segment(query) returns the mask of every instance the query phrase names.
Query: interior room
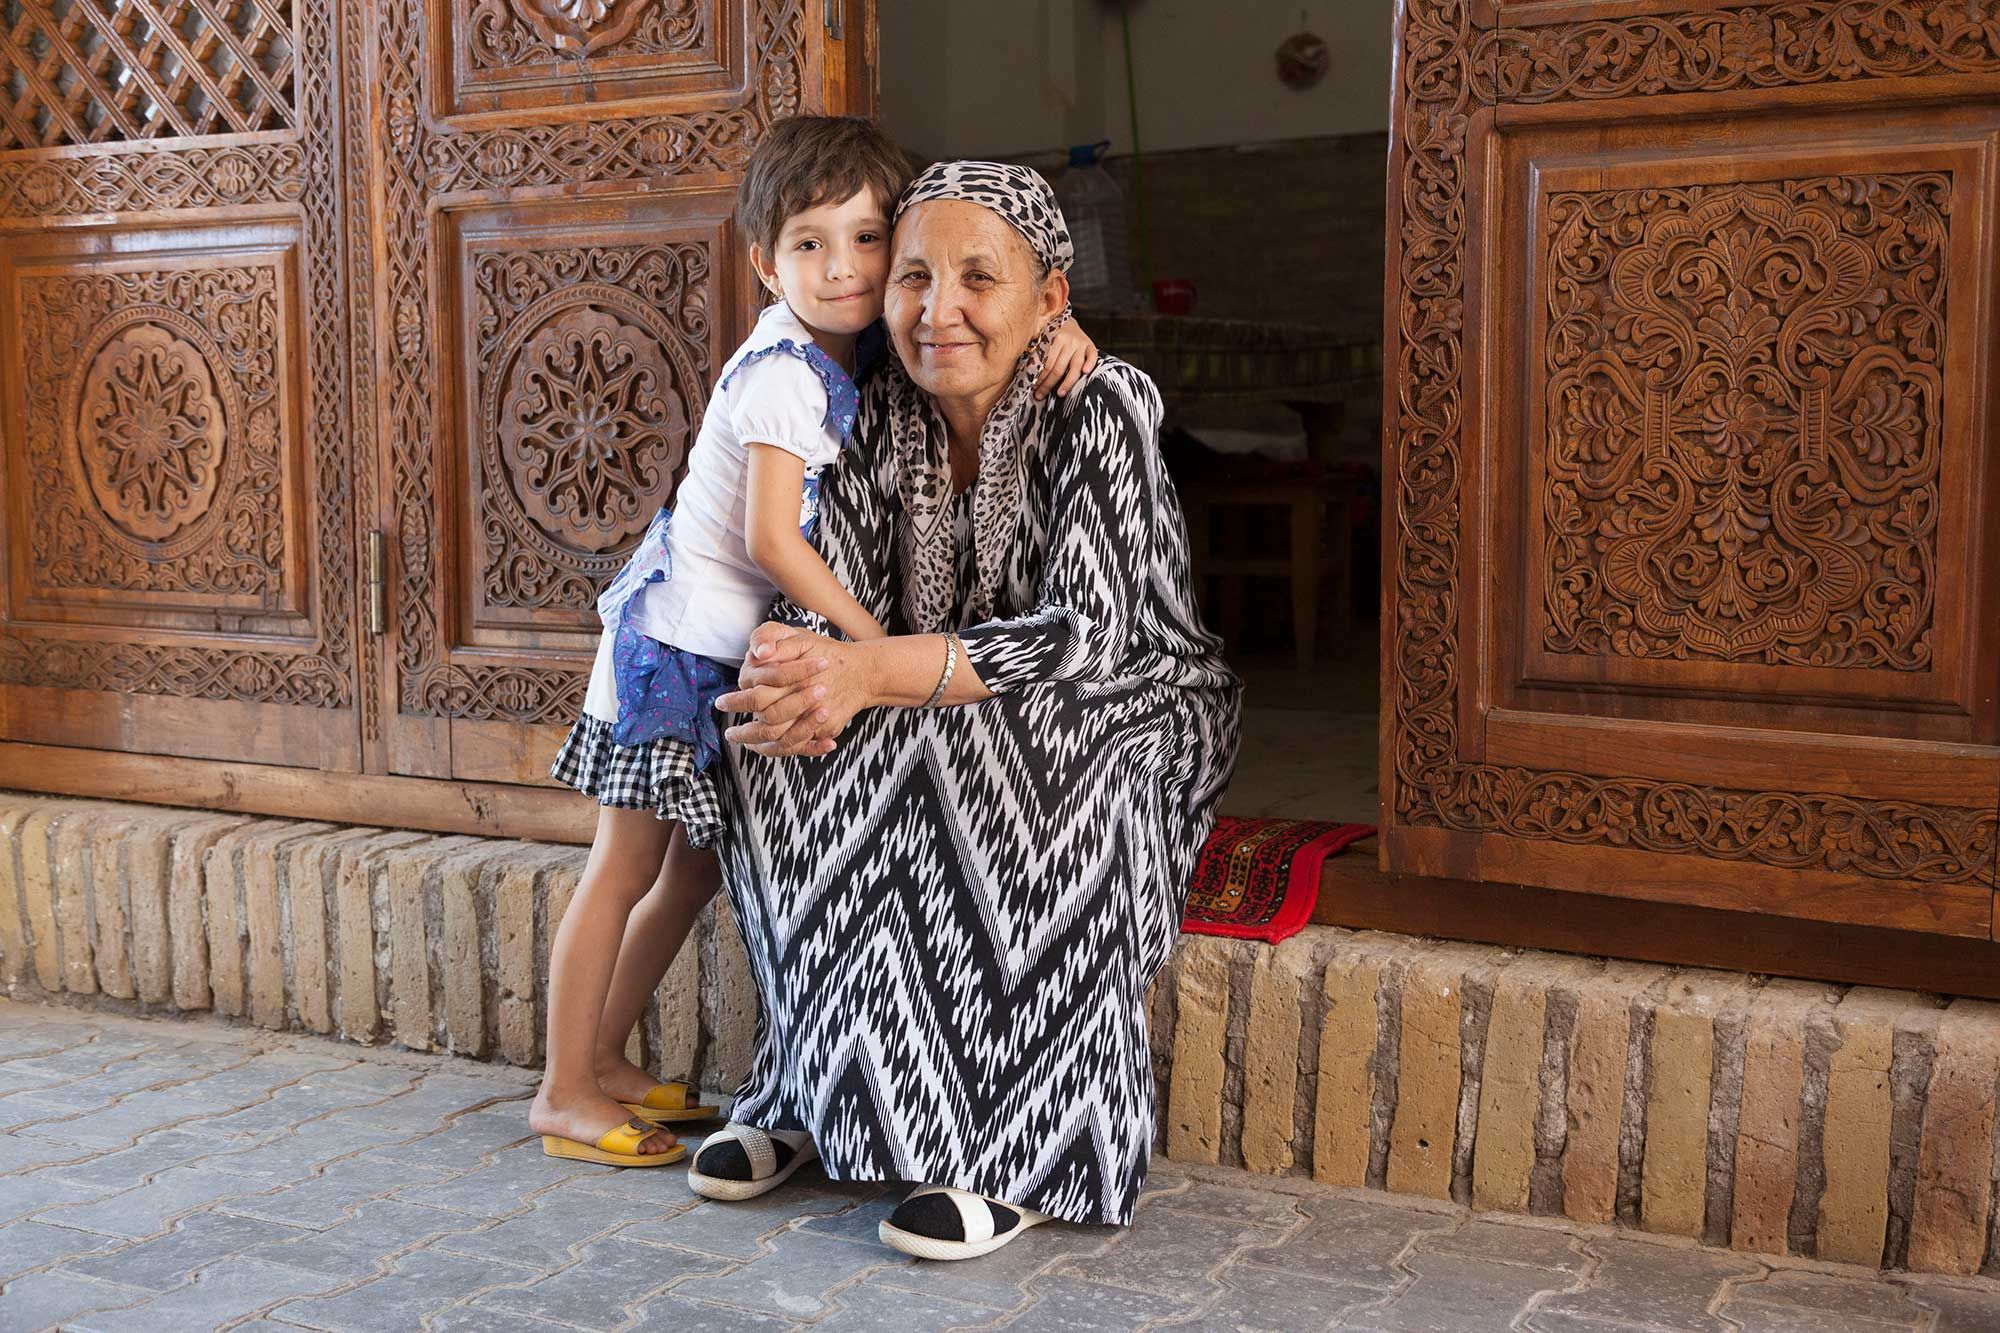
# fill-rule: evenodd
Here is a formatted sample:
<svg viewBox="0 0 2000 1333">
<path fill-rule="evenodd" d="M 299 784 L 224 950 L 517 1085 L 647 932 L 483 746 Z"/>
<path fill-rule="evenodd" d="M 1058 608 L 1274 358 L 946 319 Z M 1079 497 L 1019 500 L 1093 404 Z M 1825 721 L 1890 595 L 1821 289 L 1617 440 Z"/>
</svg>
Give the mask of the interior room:
<svg viewBox="0 0 2000 1333">
<path fill-rule="evenodd" d="M 956 157 L 996 158 L 1035 167 L 1053 182 L 1075 238 L 1074 308 L 1100 347 L 1145 369 L 1160 386 L 1167 408 L 1162 443 L 1187 516 L 1202 609 L 1246 685 L 1243 752 L 1223 813 L 1369 823 L 1376 819 L 1382 274 L 1391 7 L 1340 0 L 1224 7 L 1188 0 L 1038 0 L 1002 6 L 955 0 L 883 0 L 880 9 L 881 120 L 920 162 Z"/>
</svg>

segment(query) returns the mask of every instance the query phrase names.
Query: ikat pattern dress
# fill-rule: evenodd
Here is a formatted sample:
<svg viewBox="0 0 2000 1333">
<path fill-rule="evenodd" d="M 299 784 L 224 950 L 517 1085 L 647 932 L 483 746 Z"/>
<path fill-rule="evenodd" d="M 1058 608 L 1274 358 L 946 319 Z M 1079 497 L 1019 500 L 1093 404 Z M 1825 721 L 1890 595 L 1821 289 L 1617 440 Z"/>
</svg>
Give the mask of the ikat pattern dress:
<svg viewBox="0 0 2000 1333">
<path fill-rule="evenodd" d="M 1160 400 L 1146 376 L 1108 357 L 1070 398 L 1040 405 L 1019 523 L 992 620 L 961 629 L 969 663 L 997 697 L 951 709 L 878 708 L 858 714 L 830 757 L 774 759 L 726 746 L 721 786 L 728 816 L 721 846 L 731 904 L 744 937 L 762 1004 L 752 1069 L 737 1094 L 734 1118 L 749 1125 L 811 1132 L 831 1177 L 950 1184 L 1085 1224 L 1128 1222 L 1154 1145 L 1154 1080 L 1145 1009 L 1148 986 L 1173 946 L 1193 866 L 1235 762 L 1240 688 L 1195 610 L 1183 516 L 1157 450 Z M 855 440 L 825 479 L 820 544 L 835 574 L 892 633 L 900 632 L 897 480 L 879 376 L 865 385 Z M 959 617 L 976 584 L 967 496 L 955 503 Z M 780 605 L 785 618 L 827 632 L 812 616 Z"/>
</svg>

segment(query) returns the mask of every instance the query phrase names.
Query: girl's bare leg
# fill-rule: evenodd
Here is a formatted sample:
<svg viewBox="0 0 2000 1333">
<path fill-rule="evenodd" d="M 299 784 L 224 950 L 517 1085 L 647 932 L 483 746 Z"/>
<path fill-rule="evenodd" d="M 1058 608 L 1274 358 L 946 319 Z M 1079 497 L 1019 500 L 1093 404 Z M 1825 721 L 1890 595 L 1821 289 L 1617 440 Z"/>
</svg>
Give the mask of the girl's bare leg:
<svg viewBox="0 0 2000 1333">
<path fill-rule="evenodd" d="M 550 959 L 546 1073 L 529 1112 L 531 1129 L 590 1145 L 630 1116 L 597 1085 L 592 1062 L 616 954 L 629 914 L 657 878 L 674 828 L 648 812 L 600 807 L 598 826 L 579 886 L 555 934 Z M 670 1133 L 649 1134 L 638 1146 L 641 1153 L 664 1152 L 675 1143 Z"/>
<path fill-rule="evenodd" d="M 658 1080 L 625 1058 L 626 1043 L 667 970 L 684 945 L 699 914 L 721 885 L 720 863 L 713 853 L 689 846 L 683 828 L 676 823 L 657 882 L 630 915 L 618 953 L 598 1035 L 594 1066 L 598 1087 L 617 1100 L 635 1101 L 644 1096 Z"/>
</svg>

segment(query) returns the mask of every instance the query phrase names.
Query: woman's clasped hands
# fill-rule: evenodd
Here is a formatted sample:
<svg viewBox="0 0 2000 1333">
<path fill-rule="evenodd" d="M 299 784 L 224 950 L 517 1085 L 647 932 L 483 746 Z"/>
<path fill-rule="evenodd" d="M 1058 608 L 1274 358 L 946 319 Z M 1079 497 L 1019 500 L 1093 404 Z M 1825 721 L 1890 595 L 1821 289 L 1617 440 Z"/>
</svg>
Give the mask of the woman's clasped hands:
<svg viewBox="0 0 2000 1333">
<path fill-rule="evenodd" d="M 829 753 L 855 713 L 872 702 L 868 660 L 860 646 L 769 621 L 753 632 L 736 690 L 716 698 L 718 710 L 752 716 L 724 732 L 727 739 L 766 756 L 820 756 Z"/>
</svg>

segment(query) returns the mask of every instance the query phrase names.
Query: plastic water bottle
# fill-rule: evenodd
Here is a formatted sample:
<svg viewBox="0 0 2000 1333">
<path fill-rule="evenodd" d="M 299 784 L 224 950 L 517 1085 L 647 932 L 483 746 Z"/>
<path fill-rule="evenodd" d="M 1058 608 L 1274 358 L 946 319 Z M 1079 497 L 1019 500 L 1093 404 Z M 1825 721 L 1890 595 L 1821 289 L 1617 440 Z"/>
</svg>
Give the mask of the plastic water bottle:
<svg viewBox="0 0 2000 1333">
<path fill-rule="evenodd" d="M 1135 303 L 1131 277 L 1128 230 L 1122 191 L 1101 164 L 1103 155 L 1111 144 L 1107 141 L 1070 147 L 1068 168 L 1052 186 L 1071 235 L 1075 256 L 1069 276 L 1073 299 L 1077 304 L 1112 308 Z"/>
</svg>

